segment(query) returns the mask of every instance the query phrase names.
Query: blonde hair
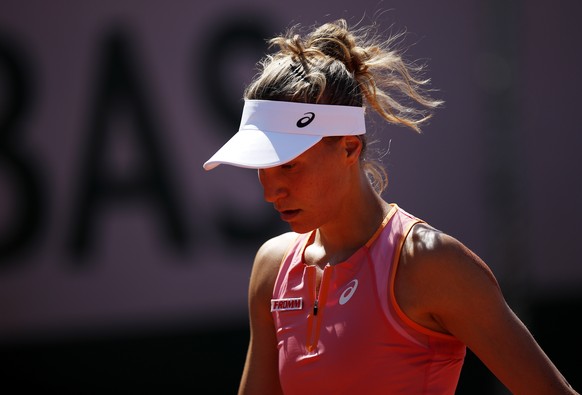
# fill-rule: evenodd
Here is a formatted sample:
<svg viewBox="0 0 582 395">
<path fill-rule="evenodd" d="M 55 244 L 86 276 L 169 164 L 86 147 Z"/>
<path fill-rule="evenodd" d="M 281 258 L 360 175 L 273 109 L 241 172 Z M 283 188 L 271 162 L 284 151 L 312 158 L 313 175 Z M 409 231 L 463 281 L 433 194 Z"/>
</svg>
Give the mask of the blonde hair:
<svg viewBox="0 0 582 395">
<path fill-rule="evenodd" d="M 299 102 L 359 106 L 370 108 L 391 124 L 404 126 L 420 133 L 420 126 L 432 116 L 431 111 L 443 103 L 431 98 L 425 88 L 430 80 L 419 78 L 424 67 L 405 62 L 393 47 L 400 35 L 392 36 L 385 40 L 374 34 L 371 26 L 350 30 L 345 19 L 320 25 L 304 37 L 298 33 L 299 25 L 290 28 L 285 34 L 271 39 L 268 44 L 279 47 L 277 52 L 268 55 L 259 62 L 260 72 L 245 90 L 245 99 L 279 100 Z M 379 161 L 367 159 L 365 134 L 361 137 L 364 147 L 361 159 L 363 168 L 377 192 L 381 193 L 387 186 L 387 173 Z"/>
</svg>

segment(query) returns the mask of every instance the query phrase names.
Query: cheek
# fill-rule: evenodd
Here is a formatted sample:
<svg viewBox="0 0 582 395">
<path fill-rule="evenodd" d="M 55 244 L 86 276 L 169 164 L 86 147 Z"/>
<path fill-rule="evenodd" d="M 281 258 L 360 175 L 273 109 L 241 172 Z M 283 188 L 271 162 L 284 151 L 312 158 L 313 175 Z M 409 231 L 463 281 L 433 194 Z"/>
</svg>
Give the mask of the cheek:
<svg viewBox="0 0 582 395">
<path fill-rule="evenodd" d="M 307 189 L 312 197 L 322 205 L 324 209 L 327 206 L 333 206 L 335 201 L 339 201 L 343 195 L 343 189 L 341 179 L 336 173 L 332 172 L 321 173 L 321 175 L 310 180 Z"/>
</svg>

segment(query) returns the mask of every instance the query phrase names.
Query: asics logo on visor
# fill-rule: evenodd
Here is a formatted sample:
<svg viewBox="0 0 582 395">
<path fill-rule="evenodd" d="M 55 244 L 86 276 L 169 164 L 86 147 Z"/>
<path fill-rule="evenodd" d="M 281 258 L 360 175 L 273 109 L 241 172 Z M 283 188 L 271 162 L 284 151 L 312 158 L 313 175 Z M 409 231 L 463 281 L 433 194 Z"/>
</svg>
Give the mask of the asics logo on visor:
<svg viewBox="0 0 582 395">
<path fill-rule="evenodd" d="M 305 116 L 299 119 L 296 124 L 298 126 L 296 127 L 302 128 L 307 126 L 314 120 L 315 116 L 316 115 L 312 112 L 308 112 L 304 114 Z"/>
</svg>

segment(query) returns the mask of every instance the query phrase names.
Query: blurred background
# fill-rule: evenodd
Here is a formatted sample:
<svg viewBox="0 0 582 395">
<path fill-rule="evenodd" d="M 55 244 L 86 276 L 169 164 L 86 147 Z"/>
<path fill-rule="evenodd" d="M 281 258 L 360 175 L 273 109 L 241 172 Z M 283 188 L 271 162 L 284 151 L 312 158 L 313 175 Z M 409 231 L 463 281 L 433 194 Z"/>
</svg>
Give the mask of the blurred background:
<svg viewBox="0 0 582 395">
<path fill-rule="evenodd" d="M 0 0 L 0 375 L 5 388 L 18 388 L 12 393 L 54 391 L 61 394 L 156 393 L 236 394 L 248 342 L 246 294 L 253 254 L 265 239 L 287 229 L 265 202 L 254 171 L 223 166 L 206 173 L 201 165 L 237 130 L 244 88 L 256 71 L 255 64 L 267 50 L 265 40 L 297 23 L 309 26 L 344 17 L 351 25 L 377 23 L 382 34 L 406 33 L 400 44 L 406 59 L 427 64 L 435 95 L 446 102 L 421 135 L 372 121 L 370 128 L 380 148 L 390 151 L 382 158 L 391 178 L 386 198 L 462 241 L 484 259 L 497 275 L 508 301 L 572 385 L 582 390 L 582 341 L 575 323 L 582 308 L 582 267 L 579 236 L 582 217 L 580 94 L 582 86 L 582 54 L 580 49 L 582 2 L 505 0 L 475 1 L 302 1 L 291 2 L 218 0 L 210 2 L 134 0 L 68 1 Z M 457 394 L 507 394 L 469 350 Z"/>
</svg>

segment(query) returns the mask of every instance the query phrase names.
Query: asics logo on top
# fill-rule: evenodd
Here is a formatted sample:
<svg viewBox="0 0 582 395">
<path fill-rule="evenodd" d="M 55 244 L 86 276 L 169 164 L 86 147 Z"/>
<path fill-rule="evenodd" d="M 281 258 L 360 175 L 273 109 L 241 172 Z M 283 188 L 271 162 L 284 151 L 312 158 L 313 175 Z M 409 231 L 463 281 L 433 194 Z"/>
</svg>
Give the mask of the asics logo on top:
<svg viewBox="0 0 582 395">
<path fill-rule="evenodd" d="M 314 120 L 315 116 L 316 115 L 312 112 L 308 112 L 304 114 L 305 116 L 301 118 L 297 121 L 296 126 L 300 128 L 306 127 L 308 125 Z"/>
<path fill-rule="evenodd" d="M 358 281 L 359 280 L 355 279 L 348 283 L 347 287 L 341 295 L 339 299 L 340 306 L 345 304 L 351 299 L 355 292 L 358 286 Z"/>
</svg>

